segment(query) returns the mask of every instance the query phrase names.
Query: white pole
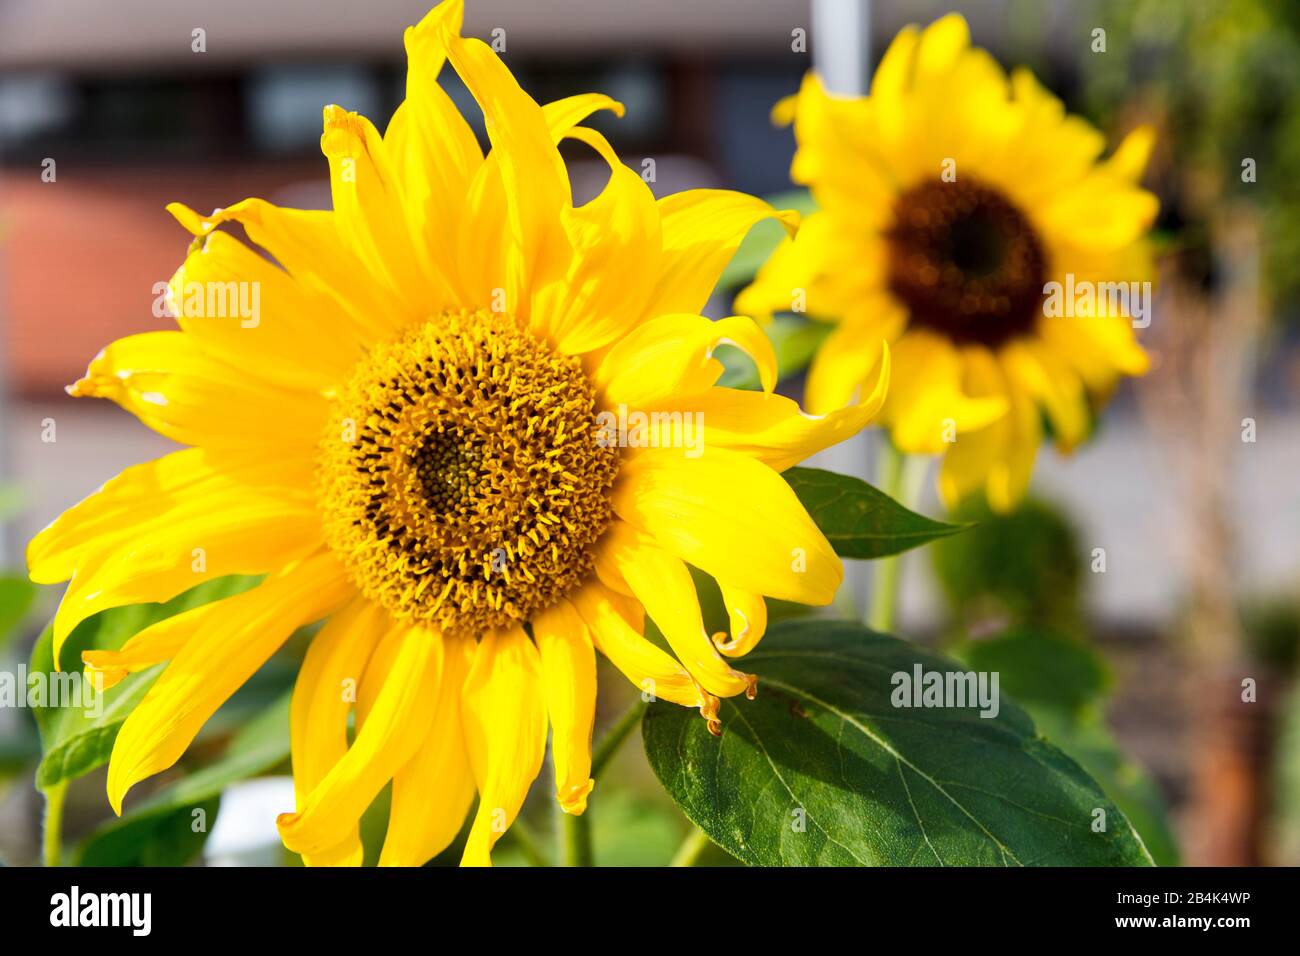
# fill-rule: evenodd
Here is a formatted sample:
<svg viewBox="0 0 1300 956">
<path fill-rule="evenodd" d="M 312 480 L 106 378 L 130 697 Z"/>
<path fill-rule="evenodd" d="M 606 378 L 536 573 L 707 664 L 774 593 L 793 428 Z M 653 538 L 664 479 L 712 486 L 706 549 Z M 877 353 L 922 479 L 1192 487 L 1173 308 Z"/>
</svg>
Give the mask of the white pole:
<svg viewBox="0 0 1300 956">
<path fill-rule="evenodd" d="M 845 95 L 864 95 L 868 90 L 870 75 L 870 0 L 812 0 L 811 19 L 813 65 L 829 92 Z"/>
</svg>

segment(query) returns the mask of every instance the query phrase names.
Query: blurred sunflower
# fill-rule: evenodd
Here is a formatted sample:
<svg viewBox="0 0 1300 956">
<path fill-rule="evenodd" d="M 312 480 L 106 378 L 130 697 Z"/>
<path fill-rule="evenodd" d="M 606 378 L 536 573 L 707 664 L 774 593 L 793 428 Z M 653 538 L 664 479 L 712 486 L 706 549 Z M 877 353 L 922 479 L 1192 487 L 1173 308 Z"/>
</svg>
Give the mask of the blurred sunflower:
<svg viewBox="0 0 1300 956">
<path fill-rule="evenodd" d="M 772 391 L 776 367 L 770 344 L 749 318 L 711 321 L 697 314 L 747 229 L 772 215 L 794 228 L 796 218 L 739 193 L 701 189 L 656 200 L 583 118 L 621 105 L 593 93 L 538 106 L 484 43 L 460 37 L 462 2 L 447 0 L 407 33 L 407 95 L 382 137 L 366 118 L 328 106 L 321 145 L 331 172 L 333 211 L 292 211 L 252 198 L 206 217 L 175 203 L 169 210 L 196 238 L 169 291 L 180 330 L 139 334 L 109 345 L 70 392 L 113 399 L 162 434 L 194 447 L 129 469 L 38 534 L 27 552 L 33 580 L 70 583 L 54 622 L 55 653 L 78 622 L 107 607 L 168 599 L 203 580 L 236 573 L 267 575 L 255 589 L 158 622 L 115 651 L 86 652 L 85 664 L 111 684 L 131 672 L 170 662 L 119 731 L 108 772 L 108 797 L 117 812 L 130 786 L 173 765 L 216 709 L 300 626 L 328 619 L 312 640 L 292 695 L 291 748 L 298 807 L 278 820 L 284 843 L 313 864 L 360 862 L 359 817 L 391 780 L 391 812 L 381 864 L 421 865 L 453 841 L 477 792 L 479 803 L 462 862 L 483 865 L 542 767 L 549 715 L 559 804 L 578 815 L 588 802 L 597 649 L 643 690 L 716 718 L 719 697 L 754 691 L 754 678 L 728 664 L 765 631 L 764 595 L 814 604 L 829 603 L 843 574 L 835 553 L 778 472 L 862 427 L 883 402 L 884 374 L 864 402 L 815 419 Z M 568 137 L 590 144 L 610 165 L 610 179 L 598 197 L 575 208 L 557 142 Z M 436 80 L 448 59 L 483 109 L 492 146 L 487 156 Z M 714 387 L 723 368 L 711 351 L 725 341 L 745 349 L 761 370 L 763 393 Z M 718 579 L 732 618 L 732 634 L 706 634 L 688 562 Z M 244 282 L 259 290 L 260 315 L 223 318 L 200 308 L 215 288 L 233 296 Z M 627 448 L 602 422 L 631 410 L 664 412 Z M 707 424 L 702 447 L 671 447 L 695 414 Z M 216 227 L 238 222 L 278 265 Z M 647 612 L 677 657 L 643 637 Z"/>
<path fill-rule="evenodd" d="M 1100 161 L 1105 139 L 1020 68 L 1008 76 L 988 53 L 970 46 L 966 21 L 952 14 L 921 30 L 911 26 L 898 34 L 878 67 L 869 97 L 831 96 L 811 73 L 798 94 L 777 105 L 774 120 L 793 124 L 798 146 L 791 178 L 809 186 L 820 210 L 807 218 L 795 239 L 785 241 L 737 300 L 736 309 L 755 316 L 796 309 L 801 297 L 811 317 L 838 322 L 817 353 L 809 373 L 806 404 L 814 413 L 842 406 L 871 378 L 885 340 L 893 343 L 894 381 L 881 418 L 901 452 L 944 455 L 939 488 L 949 505 L 982 488 L 999 511 L 1011 508 L 1026 491 L 1046 417 L 1058 449 L 1068 451 L 1088 434 L 1094 404 L 1107 395 L 1121 375 L 1141 375 L 1149 364 L 1133 333 L 1134 304 L 1154 272 L 1144 236 L 1158 211 L 1155 197 L 1137 186 L 1154 139 L 1145 127 L 1130 134 L 1110 158 Z"/>
</svg>

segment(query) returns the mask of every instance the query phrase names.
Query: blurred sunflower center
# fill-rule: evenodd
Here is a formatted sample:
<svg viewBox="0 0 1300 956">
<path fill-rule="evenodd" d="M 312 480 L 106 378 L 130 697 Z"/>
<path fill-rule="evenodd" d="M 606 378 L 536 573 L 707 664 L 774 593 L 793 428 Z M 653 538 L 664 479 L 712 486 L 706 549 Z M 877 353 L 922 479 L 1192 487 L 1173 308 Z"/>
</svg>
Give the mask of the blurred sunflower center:
<svg viewBox="0 0 1300 956">
<path fill-rule="evenodd" d="M 906 191 L 895 200 L 893 225 L 887 232 L 889 289 L 908 307 L 912 326 L 933 329 L 957 343 L 996 347 L 1017 336 L 1032 331 L 1040 310 L 1046 267 L 1044 251 L 1036 232 L 1024 214 L 998 190 L 968 178 L 953 182 L 927 181 Z"/>
<path fill-rule="evenodd" d="M 558 355 L 511 317 L 481 312 L 445 312 L 394 342 L 372 349 L 336 399 L 332 422 L 322 442 L 319 470 L 320 495 L 330 545 L 346 562 L 359 589 L 400 619 L 433 623 L 448 632 L 477 633 L 525 620 L 565 595 L 592 572 L 592 548 L 611 519 L 609 494 L 618 466 L 618 449 L 597 440 L 595 390 L 576 358 Z"/>
</svg>

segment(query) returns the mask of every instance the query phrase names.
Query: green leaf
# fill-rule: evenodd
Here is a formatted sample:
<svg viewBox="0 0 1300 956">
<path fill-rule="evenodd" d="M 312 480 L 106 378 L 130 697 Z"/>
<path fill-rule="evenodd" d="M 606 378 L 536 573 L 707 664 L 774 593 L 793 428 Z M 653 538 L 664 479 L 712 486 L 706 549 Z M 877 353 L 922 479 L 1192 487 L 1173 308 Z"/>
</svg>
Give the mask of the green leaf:
<svg viewBox="0 0 1300 956">
<path fill-rule="evenodd" d="M 817 469 L 793 468 L 783 472 L 784 476 L 838 555 L 845 558 L 872 559 L 893 555 L 964 530 L 969 526 L 939 522 L 911 511 L 861 479 Z"/>
<path fill-rule="evenodd" d="M 75 865 L 83 867 L 117 867 L 121 866 L 172 867 L 185 866 L 199 856 L 217 816 L 220 800 L 214 797 L 196 807 L 187 807 L 165 813 L 117 821 L 89 837 L 79 850 Z M 202 816 L 198 817 L 195 811 L 202 811 Z"/>
<path fill-rule="evenodd" d="M 722 738 L 713 738 L 696 712 L 663 702 L 650 706 L 643 725 L 646 753 L 656 774 L 685 813 L 717 843 L 745 863 L 757 865 L 1151 865 L 1152 859 L 1122 812 L 1075 762 L 1039 736 L 1026 712 L 1003 696 L 997 716 L 982 718 L 978 708 L 901 708 L 892 705 L 898 673 L 958 671 L 957 666 L 897 639 L 848 623 L 797 621 L 778 624 L 744 663 L 760 676 L 758 699 L 722 702 Z M 1105 830 L 1093 831 L 1098 809 L 1104 811 Z"/>
<path fill-rule="evenodd" d="M 36 595 L 36 587 L 25 576 L 11 575 L 0 575 L 0 649 L 4 648 L 7 644 L 18 632 L 18 627 L 29 611 Z"/>
<path fill-rule="evenodd" d="M 107 762 L 120 727 L 160 673 L 162 665 L 128 676 L 85 706 L 77 706 L 77 699 L 88 685 L 74 678 L 72 671 L 60 672 L 53 667 L 51 628 L 47 628 L 33 649 L 30 676 L 43 673 L 52 690 L 55 684 L 63 688 L 59 695 L 65 706 L 40 706 L 32 709 L 41 733 L 44 754 L 36 774 L 36 787 L 44 789 L 81 776 Z M 201 584 L 165 604 L 144 604 L 106 610 L 81 623 L 67 639 L 61 655 L 63 665 L 77 666 L 85 649 L 119 649 L 129 638 L 151 624 L 197 606 L 239 593 L 260 581 L 258 577 L 230 576 Z"/>
<path fill-rule="evenodd" d="M 1110 688 L 1110 673 L 1103 659 L 1093 648 L 1081 641 L 1038 630 L 1019 628 L 994 638 L 970 642 L 957 652 L 971 669 L 999 672 L 1001 688 L 1025 706 L 1042 735 L 1079 763 L 1097 781 L 1135 827 L 1158 866 L 1178 865 L 1179 854 L 1160 793 L 1140 766 L 1125 755 L 1109 731 L 1104 718 L 1104 696 Z"/>
<path fill-rule="evenodd" d="M 269 772 L 289 758 L 289 714 L 291 694 L 286 693 L 246 725 L 232 738 L 222 757 L 163 789 L 135 807 L 122 819 L 110 821 L 92 834 L 82 846 L 79 864 L 91 866 L 116 865 L 181 865 L 196 854 L 213 822 L 214 812 L 209 811 L 228 785 Z M 147 863 L 143 857 L 158 857 L 168 854 L 188 853 L 186 859 L 170 863 Z M 205 808 L 206 829 L 194 835 L 194 809 Z"/>
</svg>

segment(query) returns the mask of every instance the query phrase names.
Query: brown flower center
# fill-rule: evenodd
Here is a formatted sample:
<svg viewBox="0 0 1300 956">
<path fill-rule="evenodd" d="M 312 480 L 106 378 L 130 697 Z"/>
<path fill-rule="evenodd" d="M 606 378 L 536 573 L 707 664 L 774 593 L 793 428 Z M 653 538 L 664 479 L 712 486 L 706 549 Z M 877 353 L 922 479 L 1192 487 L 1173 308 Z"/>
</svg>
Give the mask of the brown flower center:
<svg viewBox="0 0 1300 956">
<path fill-rule="evenodd" d="M 595 416 L 595 391 L 576 358 L 558 355 L 512 318 L 482 312 L 441 314 L 395 342 L 376 347 L 361 363 L 337 399 L 334 417 L 322 442 L 320 485 L 328 541 L 348 566 L 359 589 L 400 619 L 433 623 L 448 632 L 473 634 L 525 620 L 562 597 L 592 572 L 592 548 L 612 517 L 609 494 L 618 466 L 618 449 L 600 441 Z"/>
<path fill-rule="evenodd" d="M 1030 222 L 1000 191 L 967 178 L 952 182 L 927 181 L 899 195 L 894 208 L 894 224 L 886 233 L 889 249 L 888 286 L 909 310 L 911 326 L 935 330 L 958 344 L 979 344 L 995 348 L 1018 336 L 1032 332 L 1040 313 L 1046 266 L 1044 251 Z"/>
</svg>

